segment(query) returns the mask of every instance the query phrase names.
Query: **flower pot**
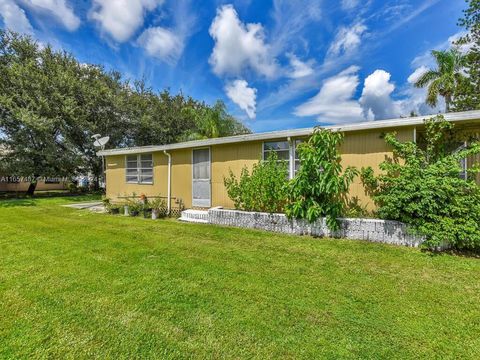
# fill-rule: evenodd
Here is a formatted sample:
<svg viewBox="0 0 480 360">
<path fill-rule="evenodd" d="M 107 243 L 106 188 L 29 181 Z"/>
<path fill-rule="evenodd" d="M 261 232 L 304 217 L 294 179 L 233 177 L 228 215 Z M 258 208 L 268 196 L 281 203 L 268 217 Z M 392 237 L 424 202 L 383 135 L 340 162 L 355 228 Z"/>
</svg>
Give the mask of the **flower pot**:
<svg viewBox="0 0 480 360">
<path fill-rule="evenodd" d="M 153 220 L 157 220 L 158 219 L 160 215 L 160 211 L 157 209 L 152 209 L 151 217 Z"/>
<path fill-rule="evenodd" d="M 138 216 L 139 212 L 140 211 L 134 210 L 133 210 L 129 212 L 132 217 Z"/>
<path fill-rule="evenodd" d="M 118 208 L 111 208 L 110 213 L 114 215 L 116 215 L 120 213 L 120 209 Z"/>
</svg>

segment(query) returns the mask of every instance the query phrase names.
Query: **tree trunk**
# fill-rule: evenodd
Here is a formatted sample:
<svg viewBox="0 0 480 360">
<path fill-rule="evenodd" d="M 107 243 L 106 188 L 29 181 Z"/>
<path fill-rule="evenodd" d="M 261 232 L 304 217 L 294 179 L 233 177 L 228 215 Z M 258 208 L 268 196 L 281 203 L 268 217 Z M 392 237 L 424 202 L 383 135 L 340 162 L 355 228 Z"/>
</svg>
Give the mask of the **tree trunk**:
<svg viewBox="0 0 480 360">
<path fill-rule="evenodd" d="M 31 182 L 28 189 L 26 193 L 26 195 L 31 196 L 33 196 L 37 185 L 37 182 Z"/>
<path fill-rule="evenodd" d="M 446 109 L 446 113 L 449 113 L 450 111 L 450 106 L 452 99 L 450 95 L 446 95 L 445 97 Z"/>
</svg>

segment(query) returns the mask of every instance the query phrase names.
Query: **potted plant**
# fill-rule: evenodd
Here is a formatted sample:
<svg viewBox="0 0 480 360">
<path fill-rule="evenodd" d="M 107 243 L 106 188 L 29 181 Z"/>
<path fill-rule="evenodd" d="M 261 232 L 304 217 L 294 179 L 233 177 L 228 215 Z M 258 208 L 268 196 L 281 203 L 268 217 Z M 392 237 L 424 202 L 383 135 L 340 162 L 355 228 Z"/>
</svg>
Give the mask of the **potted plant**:
<svg viewBox="0 0 480 360">
<path fill-rule="evenodd" d="M 138 216 L 138 215 L 143 208 L 143 204 L 140 203 L 134 200 L 130 200 L 127 205 L 129 215 L 132 216 Z"/>
<path fill-rule="evenodd" d="M 160 218 L 166 207 L 166 201 L 160 198 L 157 198 L 152 201 L 150 201 L 150 207 L 152 211 L 151 216 L 153 220 Z"/>
<path fill-rule="evenodd" d="M 109 212 L 111 214 L 116 215 L 120 213 L 121 206 L 117 204 L 109 204 L 108 209 L 107 207 L 107 212 Z"/>
</svg>

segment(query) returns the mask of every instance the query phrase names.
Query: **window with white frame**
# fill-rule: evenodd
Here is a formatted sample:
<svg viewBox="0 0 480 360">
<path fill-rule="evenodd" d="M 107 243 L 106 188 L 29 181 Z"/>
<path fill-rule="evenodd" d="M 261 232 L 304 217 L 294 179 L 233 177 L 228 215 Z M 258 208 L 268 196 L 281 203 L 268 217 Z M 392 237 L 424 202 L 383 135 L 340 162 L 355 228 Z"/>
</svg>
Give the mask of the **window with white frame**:
<svg viewBox="0 0 480 360">
<path fill-rule="evenodd" d="M 263 147 L 263 159 L 266 160 L 268 159 L 271 153 L 276 153 L 278 160 L 289 161 L 290 153 L 290 149 L 289 142 L 287 141 L 276 141 L 272 142 L 264 142 Z"/>
<path fill-rule="evenodd" d="M 138 155 L 127 155 L 126 162 L 126 183 L 149 184 L 153 184 L 153 154 L 140 154 Z"/>
<path fill-rule="evenodd" d="M 264 160 L 268 159 L 271 153 L 275 152 L 279 161 L 286 161 L 288 164 L 289 174 L 289 178 L 293 178 L 297 172 L 300 167 L 300 161 L 297 150 L 298 146 L 305 140 L 300 139 L 296 139 L 291 143 L 288 141 L 284 141 L 264 142 L 263 147 L 263 158 Z"/>
<path fill-rule="evenodd" d="M 294 174 L 292 175 L 296 175 L 300 167 L 300 163 L 299 154 L 297 150 L 299 145 L 305 140 L 295 140 L 294 155 L 294 169 L 293 167 Z"/>
</svg>

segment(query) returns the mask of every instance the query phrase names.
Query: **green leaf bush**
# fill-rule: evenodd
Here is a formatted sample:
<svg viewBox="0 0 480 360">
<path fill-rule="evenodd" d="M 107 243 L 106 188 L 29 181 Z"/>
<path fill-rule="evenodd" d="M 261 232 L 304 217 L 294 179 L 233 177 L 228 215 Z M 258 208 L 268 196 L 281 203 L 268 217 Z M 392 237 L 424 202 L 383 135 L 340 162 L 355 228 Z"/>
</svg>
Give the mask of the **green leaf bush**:
<svg viewBox="0 0 480 360">
<path fill-rule="evenodd" d="M 480 153 L 480 144 L 472 142 L 462 150 L 456 151 L 462 135 L 454 131 L 454 125 L 448 122 L 443 117 L 439 116 L 425 122 L 426 130 L 424 144 L 417 144 L 412 142 L 402 143 L 396 139 L 395 133 L 387 134 L 384 139 L 393 149 L 393 156 L 380 164 L 381 173 L 376 176 L 372 168 L 363 168 L 361 175 L 362 180 L 377 207 L 377 215 L 384 219 L 397 220 L 411 225 L 414 231 L 426 237 L 425 246 L 432 247 L 448 244 L 458 249 L 480 250 L 480 189 L 474 180 L 474 176 L 479 170 L 477 166 L 469 167 L 469 179 L 460 178 L 462 170 L 460 163 L 462 159 Z"/>
<path fill-rule="evenodd" d="M 331 230 L 337 230 L 339 226 L 337 219 L 344 214 L 349 187 L 358 172 L 355 168 L 351 167 L 343 169 L 338 148 L 343 140 L 343 134 L 320 128 L 316 128 L 308 141 L 300 144 L 298 150 L 301 166 L 295 177 L 290 182 L 287 190 L 288 198 L 285 208 L 287 217 L 305 219 L 312 223 L 320 217 L 326 217 L 327 224 Z"/>
<path fill-rule="evenodd" d="M 286 200 L 286 188 L 288 181 L 288 171 L 286 161 L 279 161 L 275 153 L 271 153 L 267 160 L 254 164 L 251 172 L 244 166 L 238 179 L 231 170 L 228 177 L 224 178 L 224 184 L 227 190 L 228 195 L 233 201 L 236 209 L 248 211 L 254 211 L 274 213 L 284 211 Z"/>
</svg>

